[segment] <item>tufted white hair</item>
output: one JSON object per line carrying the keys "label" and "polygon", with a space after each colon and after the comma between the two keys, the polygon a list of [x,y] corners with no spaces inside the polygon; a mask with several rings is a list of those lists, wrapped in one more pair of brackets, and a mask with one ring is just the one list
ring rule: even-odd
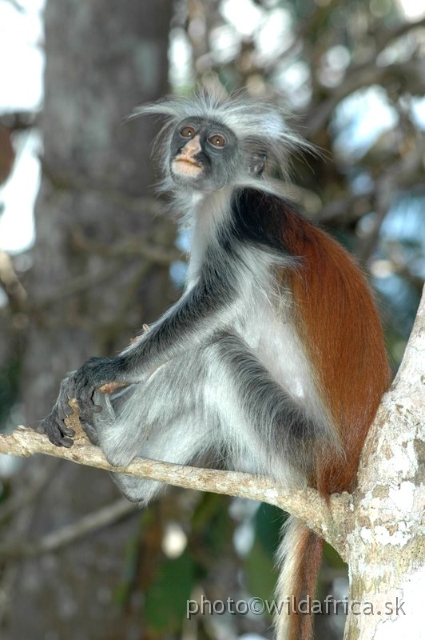
{"label": "tufted white hair", "polygon": [[[167,97],[157,102],[144,105],[136,108],[130,118],[151,114],[157,114],[166,118],[166,122],[158,136],[155,152],[161,148],[164,165],[164,175],[168,173],[168,160],[169,138],[178,123],[188,118],[195,117],[224,124],[233,131],[241,145],[249,144],[260,149],[267,149],[267,157],[269,165],[278,170],[282,176],[287,177],[289,153],[301,148],[313,153],[313,146],[300,136],[286,124],[287,114],[283,108],[275,104],[250,98],[246,93],[240,92],[232,96],[228,97],[213,90],[201,87],[192,97]],[[167,183],[164,188],[170,188]]]}

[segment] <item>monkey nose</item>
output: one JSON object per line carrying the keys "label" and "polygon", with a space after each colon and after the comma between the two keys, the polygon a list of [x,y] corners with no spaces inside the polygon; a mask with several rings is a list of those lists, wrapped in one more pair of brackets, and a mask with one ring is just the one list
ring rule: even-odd
{"label": "monkey nose", "polygon": [[182,150],[182,154],[192,158],[198,154],[202,149],[199,135],[196,135],[185,144]]}

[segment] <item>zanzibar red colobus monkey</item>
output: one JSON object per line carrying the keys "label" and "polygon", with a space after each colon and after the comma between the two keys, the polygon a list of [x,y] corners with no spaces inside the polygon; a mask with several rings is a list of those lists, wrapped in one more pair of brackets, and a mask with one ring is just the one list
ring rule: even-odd
{"label": "zanzibar red colobus monkey", "polygon": [[[389,378],[381,327],[371,293],[360,270],[342,247],[298,213],[295,205],[283,197],[262,174],[266,166],[285,168],[288,150],[300,142],[287,128],[279,108],[243,98],[221,100],[205,92],[192,99],[169,99],[140,108],[140,114],[162,114],[167,120],[161,134],[164,177],[163,187],[174,194],[174,208],[193,228],[186,286],[179,301],[117,357],[91,358],[63,381],[56,404],[41,426],[55,445],[71,446],[73,433],[63,422],[72,411],[67,399],[77,397],[81,422],[92,441],[99,445],[112,465],[125,466],[137,455],[182,464],[214,465],[214,460],[228,468],[270,475],[286,487],[312,486],[325,495],[352,489],[364,440]],[[283,566],[278,595],[281,600],[294,595],[298,600],[313,594],[323,543],[297,519],[291,519],[279,553]],[[116,474],[115,480],[126,497],[145,506],[162,488],[162,483]],[[311,615],[281,615],[277,622],[279,640],[305,640],[311,637]],[[124,383],[128,386],[110,395],[97,391],[104,383]]]}

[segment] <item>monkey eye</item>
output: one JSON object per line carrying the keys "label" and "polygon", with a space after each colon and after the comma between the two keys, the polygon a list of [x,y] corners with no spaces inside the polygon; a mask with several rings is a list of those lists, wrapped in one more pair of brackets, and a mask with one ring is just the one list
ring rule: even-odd
{"label": "monkey eye", "polygon": [[196,132],[194,127],[190,125],[185,125],[180,131],[180,135],[184,138],[189,138],[187,139],[193,138]]}
{"label": "monkey eye", "polygon": [[225,137],[221,134],[217,133],[209,137],[208,140],[211,145],[216,148],[221,148],[225,146],[227,142]]}

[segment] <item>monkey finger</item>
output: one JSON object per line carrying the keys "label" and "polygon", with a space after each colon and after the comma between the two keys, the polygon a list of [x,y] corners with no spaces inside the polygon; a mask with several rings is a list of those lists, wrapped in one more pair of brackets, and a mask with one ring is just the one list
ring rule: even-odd
{"label": "monkey finger", "polygon": [[66,448],[70,448],[73,444],[73,440],[71,438],[65,437],[60,439],[60,446],[62,446]]}
{"label": "monkey finger", "polygon": [[67,403],[66,405],[62,407],[62,412],[64,415],[64,417],[70,417],[74,412],[74,410],[72,406],[71,406]]}
{"label": "monkey finger", "polygon": [[58,424],[59,425],[64,422],[64,420],[68,418],[74,413],[74,409],[67,404],[65,405],[58,403],[54,410],[56,414],[56,420]]}
{"label": "monkey finger", "polygon": [[89,410],[85,410],[81,409],[79,413],[79,417],[80,421],[83,425],[87,423],[91,423],[92,421],[92,417],[93,413]]}
{"label": "monkey finger", "polygon": [[89,405],[85,404],[79,404],[79,417],[81,422],[84,423],[93,423],[93,414],[97,412],[94,409],[94,405],[92,404]]}
{"label": "monkey finger", "polygon": [[91,424],[87,422],[83,422],[80,420],[81,425],[83,429],[91,443],[97,446],[99,442],[96,430]]}
{"label": "monkey finger", "polygon": [[88,384],[83,381],[83,382],[76,384],[75,392],[75,396],[77,400],[80,410],[82,410],[86,406],[92,407],[94,403],[93,400],[93,396],[95,388]]}
{"label": "monkey finger", "polygon": [[49,438],[50,442],[56,446],[63,446],[69,448],[73,443],[71,436],[73,435],[73,431],[67,428],[59,418],[56,411],[51,411],[53,412],[42,421],[41,427]]}

